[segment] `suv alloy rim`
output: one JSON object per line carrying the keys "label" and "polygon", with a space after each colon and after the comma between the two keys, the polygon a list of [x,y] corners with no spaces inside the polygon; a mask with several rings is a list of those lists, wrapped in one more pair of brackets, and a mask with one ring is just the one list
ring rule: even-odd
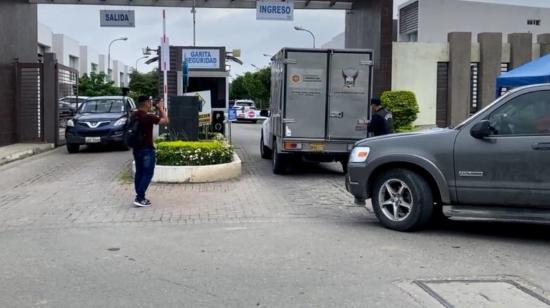
{"label": "suv alloy rim", "polygon": [[413,197],[410,189],[406,183],[398,179],[390,179],[385,182],[379,190],[378,199],[379,206],[386,217],[392,221],[396,222],[400,222],[408,218],[411,213],[413,202]]}

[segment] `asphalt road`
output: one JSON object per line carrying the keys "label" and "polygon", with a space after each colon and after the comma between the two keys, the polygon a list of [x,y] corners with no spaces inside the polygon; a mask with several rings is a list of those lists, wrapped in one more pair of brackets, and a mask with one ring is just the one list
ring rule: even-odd
{"label": "asphalt road", "polygon": [[131,185],[120,180],[130,161],[129,153],[94,150],[69,156],[63,148],[0,168],[0,229],[0,307],[442,307],[445,302],[458,307],[549,306],[545,298],[550,298],[550,226],[535,225],[465,222],[451,222],[416,233],[400,233],[382,228],[368,210],[356,207],[343,188],[343,176],[338,164],[307,165],[289,176],[276,176],[271,173],[270,162],[259,158],[259,124],[233,124],[233,141],[243,161],[243,175],[240,181],[217,184],[183,185],[153,185],[150,192],[156,207],[142,210],[130,208]]}

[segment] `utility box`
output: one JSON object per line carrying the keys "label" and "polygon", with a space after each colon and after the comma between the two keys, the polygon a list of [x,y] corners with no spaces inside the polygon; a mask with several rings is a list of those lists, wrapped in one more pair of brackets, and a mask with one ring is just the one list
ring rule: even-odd
{"label": "utility box", "polygon": [[267,158],[273,154],[274,171],[279,174],[298,158],[317,161],[340,161],[346,167],[349,154],[355,142],[368,136],[367,128],[370,116],[370,101],[372,93],[373,52],[368,50],[298,49],[284,48],[272,58],[271,116],[264,122],[262,130],[262,157]]}

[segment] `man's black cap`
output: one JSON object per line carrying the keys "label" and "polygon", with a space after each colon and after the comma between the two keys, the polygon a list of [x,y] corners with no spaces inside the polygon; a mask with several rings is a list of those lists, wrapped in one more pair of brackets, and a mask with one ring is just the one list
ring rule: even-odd
{"label": "man's black cap", "polygon": [[373,105],[380,106],[382,103],[380,99],[376,98],[372,98],[370,103]]}
{"label": "man's black cap", "polygon": [[142,103],[148,100],[149,100],[149,96],[142,96],[144,95],[138,97],[138,104]]}

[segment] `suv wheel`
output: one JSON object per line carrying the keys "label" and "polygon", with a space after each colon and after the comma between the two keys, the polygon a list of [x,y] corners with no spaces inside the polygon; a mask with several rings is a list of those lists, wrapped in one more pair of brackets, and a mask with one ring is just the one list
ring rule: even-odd
{"label": "suv wheel", "polygon": [[68,143],[66,144],[67,150],[70,153],[78,153],[79,151],[80,145],[78,144],[72,144]]}
{"label": "suv wheel", "polygon": [[432,216],[433,210],[433,195],[430,187],[426,180],[416,173],[405,169],[394,169],[382,174],[379,178],[375,179],[372,195],[372,200],[374,212],[381,223],[387,228],[400,231],[412,231],[420,228],[428,222]]}
{"label": "suv wheel", "polygon": [[260,147],[261,157],[264,159],[271,159],[273,154],[272,151],[272,150],[265,146],[263,133],[262,131],[260,143]]}

